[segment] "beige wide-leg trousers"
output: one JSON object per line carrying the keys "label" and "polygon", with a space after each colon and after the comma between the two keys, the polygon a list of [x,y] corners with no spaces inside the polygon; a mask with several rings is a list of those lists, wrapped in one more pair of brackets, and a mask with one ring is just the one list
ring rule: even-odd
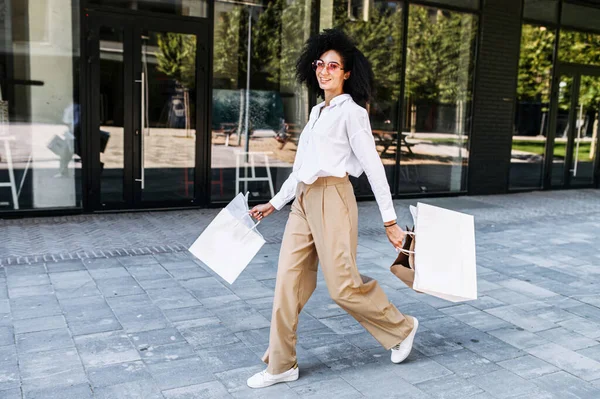
{"label": "beige wide-leg trousers", "polygon": [[280,252],[271,323],[269,347],[262,358],[268,365],[268,373],[279,374],[292,368],[296,362],[296,332],[299,314],[317,286],[317,267],[319,260],[331,298],[360,323],[387,349],[403,341],[413,328],[413,318],[404,316],[392,305],[375,279],[364,283],[356,265],[358,210],[352,186],[348,178],[324,177],[309,185],[299,184],[286,227]]}

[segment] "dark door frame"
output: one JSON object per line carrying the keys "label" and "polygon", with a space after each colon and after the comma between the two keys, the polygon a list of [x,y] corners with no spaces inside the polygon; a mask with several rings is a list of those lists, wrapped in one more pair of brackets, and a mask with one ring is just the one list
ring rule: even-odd
{"label": "dark door frame", "polygon": [[[595,76],[600,77],[600,66],[557,62],[555,77],[552,88],[548,131],[545,150],[544,173],[544,189],[552,189],[571,188],[570,182],[571,178],[571,169],[573,162],[573,155],[574,137],[576,117],[576,110],[578,105],[581,76]],[[571,102],[569,111],[568,132],[568,136],[565,155],[565,160],[563,182],[562,186],[552,186],[552,170],[558,111],[558,99],[560,78],[565,75],[573,77],[573,83],[571,89]],[[600,157],[596,155],[594,160],[593,171],[593,182],[587,187],[599,187],[600,183]],[[596,148],[598,153],[600,146],[600,134],[597,138]],[[584,188],[587,186],[579,186],[576,188]]]}
{"label": "dark door frame", "polygon": [[[211,37],[211,26],[209,20],[191,20],[185,17],[173,17],[167,18],[143,15],[136,16],[119,13],[86,9],[84,26],[86,37],[82,69],[85,93],[81,96],[83,115],[83,131],[85,151],[84,168],[88,170],[84,191],[84,208],[89,211],[148,209],[194,207],[207,205],[210,199],[210,165],[211,59],[210,43]],[[196,86],[195,105],[196,124],[191,128],[196,130],[195,152],[194,195],[192,199],[158,202],[142,202],[140,194],[141,153],[141,135],[135,133],[140,131],[141,114],[139,104],[141,100],[141,85],[135,82],[140,79],[141,65],[141,34],[143,30],[162,31],[196,35],[197,41],[196,54]],[[102,203],[100,193],[101,184],[100,175],[99,100],[100,96],[99,87],[99,29],[102,26],[123,28],[124,87],[124,201],[120,203]]]}

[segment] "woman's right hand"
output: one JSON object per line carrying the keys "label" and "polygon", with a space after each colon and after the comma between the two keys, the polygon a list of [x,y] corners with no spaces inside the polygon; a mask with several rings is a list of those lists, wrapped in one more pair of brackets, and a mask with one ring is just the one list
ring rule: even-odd
{"label": "woman's right hand", "polygon": [[259,221],[268,216],[275,211],[275,207],[270,203],[265,203],[267,204],[261,204],[254,207],[249,211],[249,214],[255,219]]}

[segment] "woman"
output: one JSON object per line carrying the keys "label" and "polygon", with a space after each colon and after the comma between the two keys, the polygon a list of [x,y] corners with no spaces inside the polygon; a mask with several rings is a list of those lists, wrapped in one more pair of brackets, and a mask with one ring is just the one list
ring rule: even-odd
{"label": "woman", "polygon": [[401,248],[405,233],[396,222],[396,215],[384,169],[376,149],[367,111],[356,103],[369,100],[373,79],[373,74],[369,62],[344,33],[338,30],[327,30],[308,40],[297,63],[296,75],[299,81],[326,99],[312,109],[309,120],[300,137],[292,173],[269,203],[256,206],[249,213],[260,221],[295,197],[284,235],[280,253],[271,323],[269,347],[262,360],[269,365],[267,369],[252,376],[247,382],[250,387],[259,388],[298,379],[299,371],[296,359],[296,331],[299,314],[315,289],[317,280],[317,265],[319,260],[331,298],[358,321],[387,349],[391,349],[391,360],[399,364],[409,355],[418,325],[417,318],[403,316],[388,299],[376,281],[363,282],[356,265],[358,211],[353,189],[347,175],[358,176],[365,172],[375,195],[388,239],[394,247]]}

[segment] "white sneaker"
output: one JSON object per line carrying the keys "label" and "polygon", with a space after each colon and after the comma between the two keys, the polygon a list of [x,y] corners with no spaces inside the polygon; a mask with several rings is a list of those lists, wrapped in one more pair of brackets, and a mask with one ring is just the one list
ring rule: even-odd
{"label": "white sneaker", "polygon": [[297,363],[293,368],[283,373],[273,375],[269,373],[265,370],[255,374],[247,380],[247,385],[251,388],[262,388],[270,386],[278,383],[296,381],[299,377],[299,369]]}
{"label": "white sneaker", "polygon": [[413,317],[414,325],[413,329],[410,333],[402,342],[395,346],[391,350],[391,361],[394,363],[400,363],[404,361],[409,355],[412,349],[414,338],[416,334],[418,327],[418,320]]}

